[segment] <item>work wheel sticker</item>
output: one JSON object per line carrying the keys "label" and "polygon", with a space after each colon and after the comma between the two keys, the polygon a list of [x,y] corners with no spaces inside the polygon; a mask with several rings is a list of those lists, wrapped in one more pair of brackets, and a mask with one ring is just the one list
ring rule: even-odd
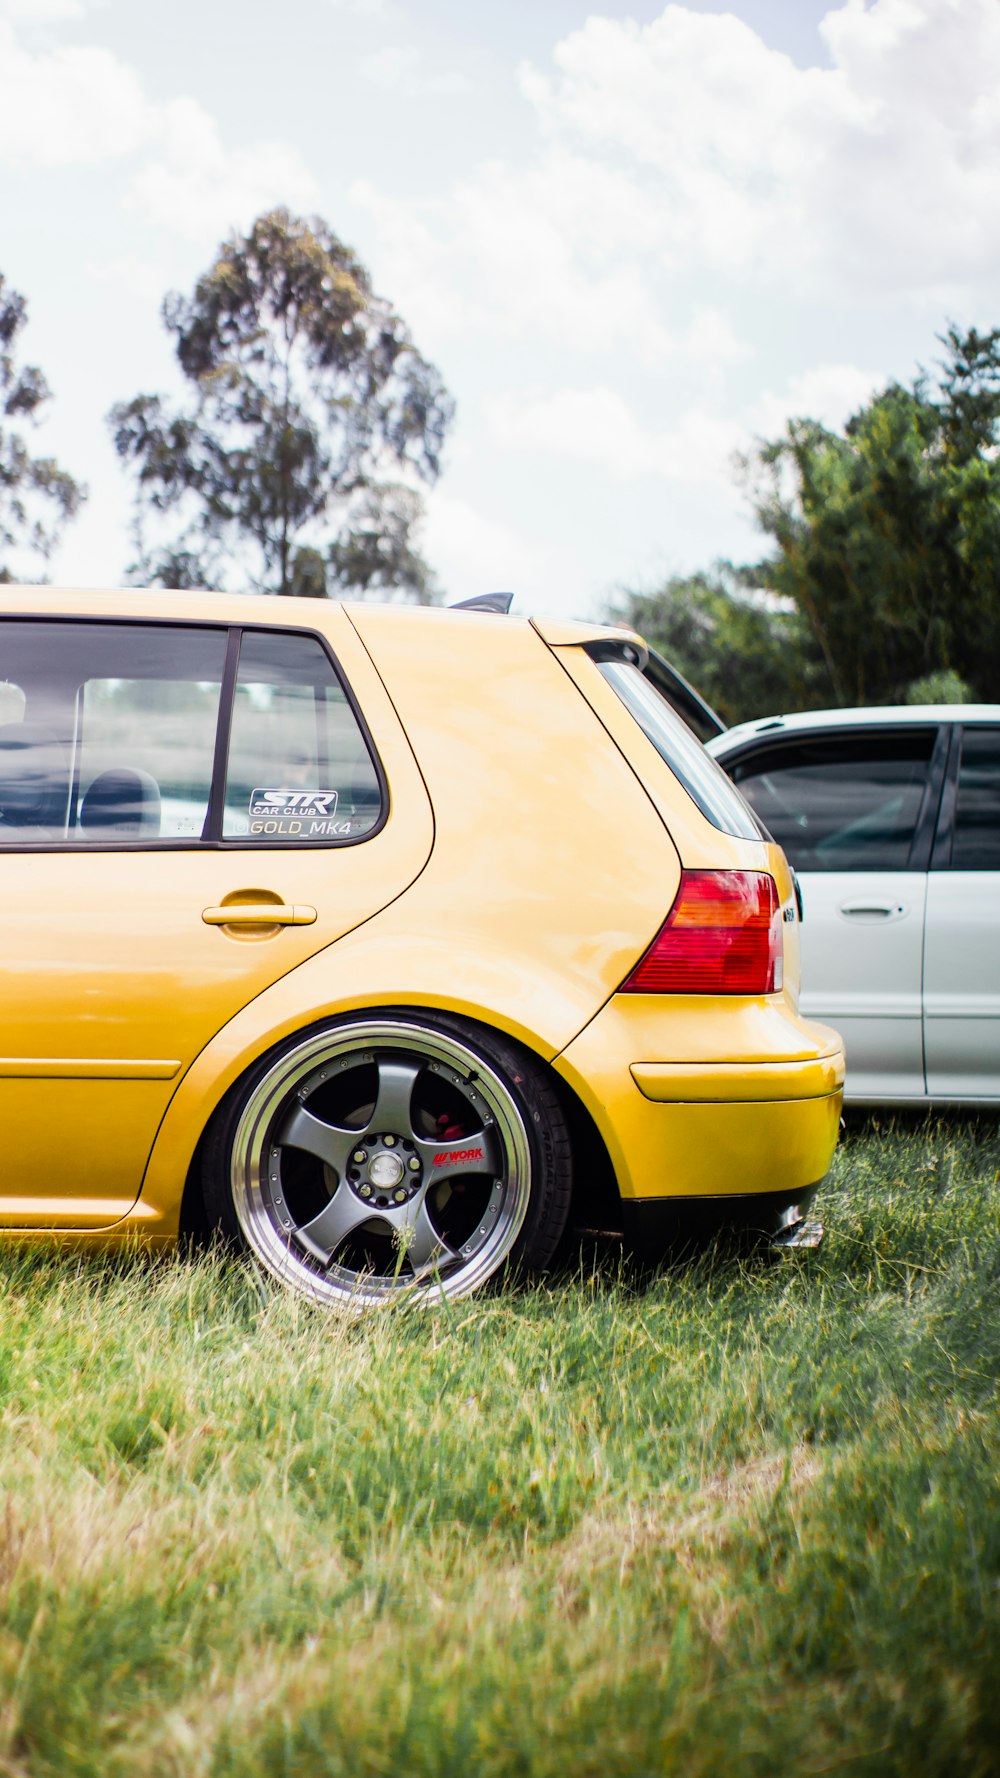
{"label": "work wheel sticker", "polygon": [[338,792],[333,790],[268,788],[252,789],[249,805],[249,833],[276,836],[292,836],[304,839],[337,837],[350,832],[351,822],[337,819]]}

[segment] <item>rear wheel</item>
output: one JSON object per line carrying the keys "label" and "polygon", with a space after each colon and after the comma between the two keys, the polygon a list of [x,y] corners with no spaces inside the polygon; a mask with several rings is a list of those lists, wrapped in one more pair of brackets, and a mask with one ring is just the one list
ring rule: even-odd
{"label": "rear wheel", "polygon": [[204,1195],[211,1223],[245,1243],[273,1276],[318,1304],[350,1310],[407,1296],[433,1300],[466,1297],[506,1266],[541,1267],[551,1258],[565,1225],[570,1199],[570,1142],[558,1097],[543,1067],[532,1055],[489,1030],[440,1015],[391,1013],[357,1016],[325,1025],[284,1044],[226,1096],[205,1145]]}

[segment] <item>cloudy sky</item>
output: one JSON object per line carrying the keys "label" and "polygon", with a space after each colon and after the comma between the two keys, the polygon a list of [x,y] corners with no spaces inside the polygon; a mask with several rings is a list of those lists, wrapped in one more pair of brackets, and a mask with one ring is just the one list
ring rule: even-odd
{"label": "cloudy sky", "polygon": [[986,327],[1000,322],[1000,0],[732,0],[631,0],[495,0],[170,0],[0,0],[0,269],[30,303],[23,355],[44,368],[55,395],[35,442],[90,484],[90,502],[49,567],[50,578],[79,586],[118,583],[129,558],[127,493],[103,419],[113,400],[178,386],[158,308],[167,289],[189,290],[225,235],[277,201],[322,217],[356,250],[443,375],[459,406],[442,479],[429,501],[423,545],[450,598],[513,587],[519,608],[597,614],[616,584],[644,585],[726,555],[751,560],[760,546],[732,468],[733,453],[798,412],[840,422],[874,387],[933,363],[945,319]]}

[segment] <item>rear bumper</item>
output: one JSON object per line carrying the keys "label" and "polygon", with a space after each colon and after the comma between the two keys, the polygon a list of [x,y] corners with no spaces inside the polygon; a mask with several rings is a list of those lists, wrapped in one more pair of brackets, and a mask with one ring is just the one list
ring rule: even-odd
{"label": "rear bumper", "polygon": [[629,1073],[644,1097],[655,1102],[713,1103],[718,1101],[747,1103],[809,1099],[832,1095],[843,1087],[843,1052],[836,1052],[805,1060],[743,1063],[655,1062],[631,1063]]}
{"label": "rear bumper", "polygon": [[827,1173],[838,1136],[844,1073],[843,1049],[836,1032],[801,1019],[790,1001],[779,996],[750,1000],[616,995],[553,1064],[588,1109],[608,1149],[626,1216],[630,1205],[649,1202],[676,1219],[676,1200],[701,1201],[708,1217],[710,1201],[718,1201],[717,1221],[775,1229],[774,1219],[787,1207],[804,1202]]}
{"label": "rear bumper", "polygon": [[736,1196],[691,1198],[675,1197],[622,1202],[622,1220],[625,1245],[638,1256],[652,1259],[678,1243],[702,1242],[720,1231],[735,1231],[772,1240],[777,1245],[786,1245],[798,1229],[806,1226],[805,1214],[821,1181],[792,1194],[783,1191]]}

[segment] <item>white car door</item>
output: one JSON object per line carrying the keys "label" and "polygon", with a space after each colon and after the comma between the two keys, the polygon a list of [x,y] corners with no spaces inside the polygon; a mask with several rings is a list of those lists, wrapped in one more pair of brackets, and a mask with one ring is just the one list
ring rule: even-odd
{"label": "white car door", "polygon": [[925,1048],[928,1091],[932,1096],[963,1099],[1000,1099],[1000,726],[968,723],[957,732],[928,884],[925,950]]}
{"label": "white car door", "polygon": [[925,1092],[922,1016],[924,926],[930,846],[946,743],[935,725],[804,730],[748,747],[726,765],[763,822],[783,847],[798,875],[802,900],[802,1011],[834,1026],[844,1037],[848,1064],[846,1092],[853,1099],[921,1099]]}

